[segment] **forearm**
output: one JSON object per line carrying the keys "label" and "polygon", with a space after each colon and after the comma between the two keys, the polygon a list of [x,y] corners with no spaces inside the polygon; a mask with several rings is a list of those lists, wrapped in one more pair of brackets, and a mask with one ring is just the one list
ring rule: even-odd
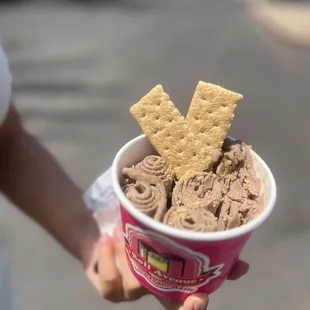
{"label": "forearm", "polygon": [[9,139],[2,148],[0,158],[0,186],[4,193],[22,210],[42,226],[50,233],[70,252],[75,256],[80,258],[81,241],[86,236],[89,238],[97,239],[99,235],[96,223],[84,205],[81,192],[63,171],[56,162],[38,142],[35,138],[23,130],[21,130],[14,135],[14,139]]}

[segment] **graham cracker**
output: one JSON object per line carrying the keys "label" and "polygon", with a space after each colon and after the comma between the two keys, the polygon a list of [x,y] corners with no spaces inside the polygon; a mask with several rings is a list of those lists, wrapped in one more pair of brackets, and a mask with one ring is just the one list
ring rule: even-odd
{"label": "graham cracker", "polygon": [[130,112],[137,121],[148,139],[160,155],[166,160],[168,165],[174,172],[178,178],[190,171],[201,171],[207,168],[210,159],[202,147],[202,143],[196,139],[187,122],[164,91],[162,85],[158,85],[145,96],[137,103],[130,108]]}
{"label": "graham cracker", "polygon": [[186,118],[191,131],[201,143],[209,156],[217,149],[221,148],[232,122],[237,104],[243,97],[242,95],[228,90],[220,86],[200,81],[197,86]]}

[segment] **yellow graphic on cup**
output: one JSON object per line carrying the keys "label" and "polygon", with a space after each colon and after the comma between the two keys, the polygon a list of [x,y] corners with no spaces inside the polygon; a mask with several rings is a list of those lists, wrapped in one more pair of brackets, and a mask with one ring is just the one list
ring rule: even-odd
{"label": "yellow graphic on cup", "polygon": [[155,267],[161,271],[166,272],[168,272],[168,260],[165,258],[156,253],[152,252],[148,252],[147,261]]}
{"label": "yellow graphic on cup", "polygon": [[[142,257],[149,263],[154,267],[163,272],[167,273],[169,268],[169,260],[155,252],[151,247],[140,241],[138,243],[138,247],[139,255]],[[156,278],[156,279],[160,279],[161,278],[152,273],[152,276]]]}
{"label": "yellow graphic on cup", "polygon": [[[156,252],[153,248],[140,240],[138,240],[138,251],[140,256],[147,262],[158,270],[162,272],[170,274],[172,276],[179,277],[183,277],[184,270],[185,266],[185,260],[181,257],[175,255],[167,254],[160,254]],[[162,279],[157,275],[152,273],[152,276],[157,279]]]}
{"label": "yellow graphic on cup", "polygon": [[[149,253],[148,251],[147,262],[149,263],[156,268],[161,271],[167,273],[168,271],[169,261],[165,258],[156,253],[150,251]],[[159,279],[161,278],[156,275],[152,274],[155,278]]]}

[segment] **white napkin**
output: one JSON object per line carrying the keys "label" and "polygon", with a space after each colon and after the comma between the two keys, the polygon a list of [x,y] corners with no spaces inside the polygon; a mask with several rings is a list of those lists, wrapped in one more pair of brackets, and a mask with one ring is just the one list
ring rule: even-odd
{"label": "white napkin", "polygon": [[93,215],[97,222],[100,229],[101,233],[109,233],[111,234],[116,226],[120,221],[120,214],[119,203],[113,189],[112,182],[111,171],[111,167],[101,175],[90,187],[84,194],[84,200],[88,208],[93,211]]}
{"label": "white napkin", "polygon": [[[114,229],[120,222],[120,212],[119,203],[113,189],[112,182],[111,172],[111,168],[110,168],[102,174],[90,187],[84,194],[84,201],[86,205],[93,213],[93,215],[99,227],[101,233],[107,233],[112,235]],[[116,256],[115,258],[117,267],[119,268],[119,262]]]}

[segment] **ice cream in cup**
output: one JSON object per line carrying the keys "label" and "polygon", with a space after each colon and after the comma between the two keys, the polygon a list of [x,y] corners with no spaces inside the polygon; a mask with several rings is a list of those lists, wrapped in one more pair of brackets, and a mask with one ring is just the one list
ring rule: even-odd
{"label": "ice cream in cup", "polygon": [[[224,100],[228,104],[236,98],[232,92],[219,88],[220,93],[204,91],[209,87],[206,83],[197,87],[189,112],[185,119],[175,112],[175,107],[169,99],[164,102],[165,95],[152,91],[139,102],[146,105],[137,118],[145,134],[132,139],[120,149],[114,160],[111,171],[114,191],[119,201],[128,262],[132,272],[143,286],[156,295],[175,300],[183,300],[190,294],[197,292],[212,293],[220,287],[228,276],[251,235],[252,231],[262,224],[272,212],[276,199],[276,184],[272,173],[265,162],[247,145],[225,136],[229,126],[225,125],[223,118],[231,122],[233,116],[229,116],[227,105],[224,117],[216,111],[216,106]],[[202,104],[212,108],[217,118],[209,120],[208,124],[216,122],[224,128],[224,133],[213,129],[214,123],[208,130],[209,136],[200,127],[190,126],[191,118],[198,120],[192,108],[200,104],[199,97],[203,97]],[[177,121],[178,128],[174,131],[160,124],[159,109],[163,109],[166,125]],[[153,114],[154,122],[140,120],[148,117],[149,113]],[[206,109],[202,108],[198,109],[203,114]],[[181,154],[176,150],[183,148]],[[168,110],[172,107],[172,115]],[[145,128],[151,123],[150,129]],[[172,142],[178,137],[177,143]]]}

